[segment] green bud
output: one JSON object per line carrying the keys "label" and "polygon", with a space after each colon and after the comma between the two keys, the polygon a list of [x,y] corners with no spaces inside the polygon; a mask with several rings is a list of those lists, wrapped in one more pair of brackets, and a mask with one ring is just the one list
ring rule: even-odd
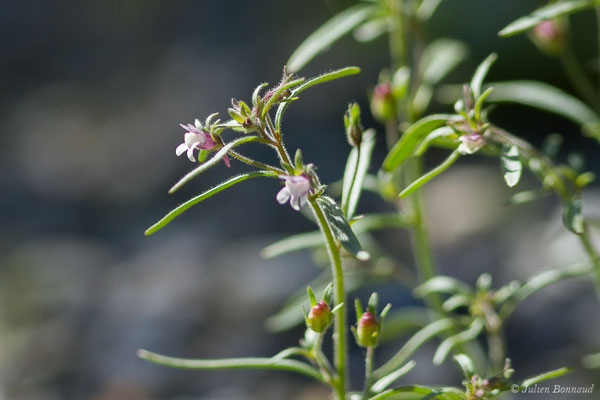
{"label": "green bud", "polygon": [[321,333],[327,329],[331,323],[332,319],[332,313],[329,307],[325,302],[321,301],[313,306],[310,311],[306,319],[306,325],[311,329],[316,332]]}
{"label": "green bud", "polygon": [[360,123],[360,109],[357,103],[349,104],[347,113],[344,116],[344,120],[346,131],[347,139],[350,145],[356,147],[360,146],[362,141],[363,131],[362,127]]}
{"label": "green bud", "polygon": [[564,19],[560,18],[556,18],[541,22],[532,29],[529,36],[530,38],[539,50],[544,53],[552,56],[561,54],[565,48],[567,36],[567,29],[568,27]]}
{"label": "green bud", "polygon": [[387,121],[395,117],[396,113],[396,102],[392,90],[392,84],[385,82],[377,85],[374,90],[371,99],[371,110],[374,117],[381,122]]}
{"label": "green bud", "polygon": [[373,313],[369,311],[363,313],[358,322],[358,325],[356,329],[356,338],[359,345],[365,347],[372,347],[377,345],[379,337],[380,327],[379,323]]}

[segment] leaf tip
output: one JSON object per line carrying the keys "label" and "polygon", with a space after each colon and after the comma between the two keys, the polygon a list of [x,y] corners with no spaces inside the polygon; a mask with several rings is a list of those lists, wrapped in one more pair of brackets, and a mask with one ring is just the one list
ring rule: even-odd
{"label": "leaf tip", "polygon": [[371,258],[370,253],[364,250],[360,250],[356,255],[356,258],[361,261],[367,261]]}

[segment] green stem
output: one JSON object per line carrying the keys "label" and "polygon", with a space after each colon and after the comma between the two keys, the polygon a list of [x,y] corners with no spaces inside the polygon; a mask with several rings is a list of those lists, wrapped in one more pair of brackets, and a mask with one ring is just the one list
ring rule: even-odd
{"label": "green stem", "polygon": [[[411,237],[413,251],[420,285],[436,275],[436,270],[434,262],[433,255],[428,235],[424,214],[424,201],[421,189],[416,189],[410,198],[408,198],[412,209],[413,217],[413,226],[411,230]],[[422,159],[418,157],[413,157],[407,161],[407,172],[408,180],[413,181],[422,175]],[[441,300],[438,294],[433,293],[426,297],[426,304],[435,311],[442,315]]]}
{"label": "green stem", "polygon": [[370,346],[366,348],[365,363],[365,385],[363,395],[363,400],[367,400],[372,385],[373,369],[373,363],[374,351],[375,347]]}
{"label": "green stem", "polygon": [[390,20],[390,33],[389,40],[391,60],[393,71],[394,72],[400,67],[408,64],[407,58],[406,43],[404,31],[404,27],[405,23],[404,19],[404,15],[402,11],[403,5],[403,0],[389,0],[388,4],[392,17]]}
{"label": "green stem", "polygon": [[331,366],[322,351],[322,343],[325,331],[318,334],[317,338],[314,344],[313,351],[312,355],[317,365],[330,384],[334,384],[334,378]]}
{"label": "green stem", "polygon": [[488,350],[489,356],[493,370],[497,372],[501,371],[504,365],[505,361],[505,346],[501,330],[496,331],[492,332],[487,335],[488,345]]}
{"label": "green stem", "polygon": [[246,164],[257,167],[261,169],[268,170],[276,173],[281,174],[285,173],[285,171],[275,167],[263,163],[242,155],[232,150],[230,150],[228,154],[242,162],[246,163]]}
{"label": "green stem", "polygon": [[[335,306],[345,303],[345,296],[343,274],[341,259],[339,250],[330,227],[320,207],[314,198],[309,198],[309,203],[311,207],[326,241],[331,264],[334,289]],[[334,319],[334,332],[333,336],[334,348],[334,364],[337,372],[337,376],[334,385],[338,400],[345,400],[346,380],[346,350],[347,352],[346,339],[347,335],[345,325],[346,307],[342,306],[335,314]]]}
{"label": "green stem", "polygon": [[586,252],[592,263],[594,271],[595,277],[596,289],[598,297],[600,298],[600,257],[597,251],[593,245],[589,233],[588,225],[584,225],[584,229],[582,233],[579,237]]}
{"label": "green stem", "polygon": [[564,69],[569,79],[582,98],[591,105],[594,109],[598,110],[600,106],[597,95],[593,88],[593,84],[581,66],[573,53],[568,49],[567,49],[560,54],[560,59]]}
{"label": "green stem", "polygon": [[308,364],[295,360],[286,359],[274,361],[272,358],[236,358],[228,359],[208,360],[186,359],[170,357],[158,354],[145,350],[138,350],[137,355],[141,358],[154,363],[171,367],[190,369],[208,369],[212,370],[221,369],[254,369],[258,368],[287,370],[300,373],[316,379],[320,381],[325,382],[323,377],[320,372]]}

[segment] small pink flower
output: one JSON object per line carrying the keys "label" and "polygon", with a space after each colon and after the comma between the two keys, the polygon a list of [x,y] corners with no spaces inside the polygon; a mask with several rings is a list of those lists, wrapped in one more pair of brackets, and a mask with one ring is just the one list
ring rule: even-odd
{"label": "small pink flower", "polygon": [[459,140],[461,143],[458,148],[458,152],[463,155],[469,154],[473,154],[475,152],[485,144],[485,142],[482,135],[478,133],[472,133],[470,134],[466,134],[459,137]]}
{"label": "small pink flower", "polygon": [[285,185],[278,193],[276,197],[277,201],[281,204],[286,203],[289,199],[291,207],[298,212],[308,201],[308,195],[312,189],[310,179],[303,174],[300,175],[279,175],[280,178],[285,180]]}
{"label": "small pink flower", "polygon": [[[215,147],[216,143],[208,132],[203,131],[191,124],[184,125],[180,124],[181,127],[187,131],[184,136],[184,142],[179,145],[176,149],[176,155],[180,156],[185,152],[187,152],[187,156],[190,161],[196,162],[197,160],[194,154],[194,150],[199,149],[209,150]],[[226,155],[222,158],[228,168],[230,166],[229,157]],[[196,124],[199,125],[198,121]]]}

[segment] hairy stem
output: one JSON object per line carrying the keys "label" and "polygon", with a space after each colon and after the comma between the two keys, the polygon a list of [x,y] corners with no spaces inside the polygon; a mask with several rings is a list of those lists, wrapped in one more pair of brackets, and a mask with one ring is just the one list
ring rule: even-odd
{"label": "hairy stem", "polygon": [[363,394],[363,400],[367,400],[368,398],[372,383],[373,371],[373,360],[375,347],[370,346],[366,348],[365,363],[365,384]]}
{"label": "hairy stem", "polygon": [[281,174],[285,172],[280,169],[258,161],[252,159],[248,157],[242,155],[236,151],[230,150],[228,154],[240,161],[252,166],[262,169],[274,172],[278,174]]}
{"label": "hairy stem", "polygon": [[[326,242],[331,263],[334,292],[335,306],[345,303],[345,295],[343,273],[339,248],[334,238],[334,236],[322,210],[314,198],[309,198],[309,203],[317,220]],[[334,385],[338,400],[345,400],[346,380],[346,354],[347,350],[346,341],[346,332],[345,325],[346,307],[342,306],[334,315],[334,332],[333,336],[334,348],[334,363],[337,374]]]}

